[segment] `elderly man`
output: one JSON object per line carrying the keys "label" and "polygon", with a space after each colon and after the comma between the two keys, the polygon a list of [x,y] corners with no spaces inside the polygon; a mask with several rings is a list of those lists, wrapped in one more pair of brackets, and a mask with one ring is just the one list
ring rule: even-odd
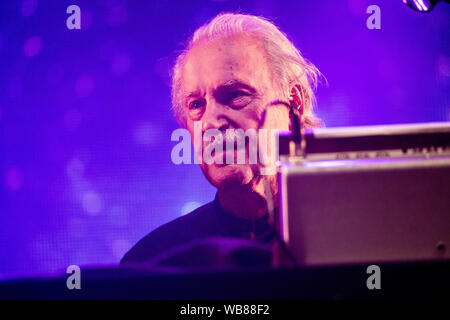
{"label": "elderly man", "polygon": [[[293,86],[301,87],[305,126],[316,127],[321,123],[313,114],[314,89],[319,73],[315,67],[304,59],[300,53],[275,25],[262,18],[250,15],[226,13],[218,15],[195,32],[184,51],[178,58],[174,67],[172,83],[172,99],[175,116],[180,125],[188,130],[194,136],[194,124],[200,122],[202,132],[215,128],[223,133],[231,129],[261,129],[261,120],[264,115],[264,127],[270,129],[289,130],[291,125],[288,108],[270,102],[277,100],[288,101]],[[158,228],[138,242],[122,259],[121,266],[146,262],[168,252],[176,253],[178,248],[209,238],[250,240],[256,243],[270,243],[274,237],[273,229],[268,220],[268,201],[277,210],[278,189],[275,175],[263,176],[260,172],[261,163],[225,164],[200,162],[202,171],[209,182],[217,188],[215,200],[190,213]],[[272,104],[270,113],[266,113],[267,106]],[[247,143],[244,148],[249,152]],[[269,185],[270,193],[265,190]],[[227,149],[224,153],[233,152]]]}

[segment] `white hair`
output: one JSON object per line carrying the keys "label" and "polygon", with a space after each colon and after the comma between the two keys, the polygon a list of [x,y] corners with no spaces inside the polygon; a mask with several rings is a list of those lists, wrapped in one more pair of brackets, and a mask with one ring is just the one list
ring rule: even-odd
{"label": "white hair", "polygon": [[302,87],[304,95],[304,111],[306,127],[315,127],[322,126],[322,121],[314,115],[313,108],[315,104],[315,96],[314,92],[321,74],[317,68],[303,57],[300,52],[274,24],[262,17],[244,14],[221,13],[195,31],[185,48],[177,58],[173,69],[172,80],[172,101],[175,117],[181,126],[186,126],[186,117],[183,105],[183,97],[181,92],[182,72],[183,64],[189,50],[201,42],[238,35],[247,35],[262,41],[268,63],[273,73],[274,79],[278,80],[277,85],[280,95],[279,99],[287,101],[292,87],[297,84]]}

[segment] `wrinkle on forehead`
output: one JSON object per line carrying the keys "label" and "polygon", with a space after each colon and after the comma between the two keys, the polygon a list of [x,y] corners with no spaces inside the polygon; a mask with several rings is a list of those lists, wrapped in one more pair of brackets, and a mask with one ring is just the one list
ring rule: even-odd
{"label": "wrinkle on forehead", "polygon": [[248,84],[254,87],[258,90],[267,90],[269,86],[272,86],[272,73],[269,67],[264,46],[261,40],[244,35],[238,35],[230,37],[217,39],[202,42],[194,47],[188,52],[183,66],[182,85],[185,94],[194,91],[202,91],[235,79]]}

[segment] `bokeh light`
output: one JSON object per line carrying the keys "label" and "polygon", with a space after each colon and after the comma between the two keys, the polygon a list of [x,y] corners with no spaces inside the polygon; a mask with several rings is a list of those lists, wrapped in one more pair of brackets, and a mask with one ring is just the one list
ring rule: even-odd
{"label": "bokeh light", "polygon": [[42,46],[42,42],[41,37],[37,36],[32,36],[26,40],[23,50],[24,51],[24,55],[28,57],[32,57],[35,56],[40,53]]}
{"label": "bokeh light", "polygon": [[119,26],[124,23],[127,19],[128,14],[127,10],[124,6],[120,5],[117,5],[110,8],[108,15],[108,22],[110,26],[114,26],[115,27]]}
{"label": "bokeh light", "polygon": [[7,171],[6,180],[6,185],[10,191],[16,191],[22,188],[22,187],[24,183],[24,175],[21,169],[17,167],[12,167]]}
{"label": "bokeh light", "polygon": [[75,91],[78,97],[83,98],[90,96],[94,89],[94,82],[93,78],[89,75],[81,75],[77,80],[75,86]]}
{"label": "bokeh light", "polygon": [[84,209],[87,214],[92,215],[96,215],[102,212],[103,208],[103,201],[100,195],[97,193],[93,191],[88,191],[82,195],[82,204]]}
{"label": "bokeh light", "polygon": [[25,17],[28,17],[32,15],[36,10],[38,6],[38,1],[36,0],[24,0],[22,1],[21,10],[21,15]]}
{"label": "bokeh light", "polygon": [[130,68],[131,64],[131,60],[128,54],[119,54],[114,57],[111,64],[111,72],[115,75],[120,76],[128,72]]}

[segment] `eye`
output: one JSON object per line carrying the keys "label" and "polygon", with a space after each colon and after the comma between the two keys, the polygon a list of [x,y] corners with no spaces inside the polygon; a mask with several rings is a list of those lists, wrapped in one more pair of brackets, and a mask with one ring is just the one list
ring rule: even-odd
{"label": "eye", "polygon": [[192,101],[189,103],[189,109],[195,109],[193,110],[203,107],[205,104],[205,100],[203,99],[200,99]]}
{"label": "eye", "polygon": [[229,102],[228,104],[233,108],[242,108],[249,104],[251,102],[252,98],[250,94],[244,91],[240,90],[236,91],[234,91],[229,94]]}
{"label": "eye", "polygon": [[231,99],[235,99],[243,96],[247,96],[248,94],[246,92],[242,91],[233,91],[231,94]]}

